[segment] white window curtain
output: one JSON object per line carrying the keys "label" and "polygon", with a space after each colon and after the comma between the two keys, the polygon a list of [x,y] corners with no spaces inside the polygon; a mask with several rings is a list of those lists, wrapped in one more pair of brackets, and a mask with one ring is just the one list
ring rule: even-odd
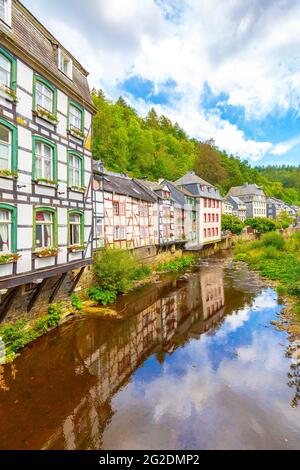
{"label": "white window curtain", "polygon": [[2,210],[1,208],[0,213],[0,253],[9,253],[11,249],[11,212],[7,210]]}
{"label": "white window curtain", "polygon": [[36,214],[36,248],[38,249],[45,248],[49,248],[53,247],[53,214],[49,212],[43,211],[38,211]]}
{"label": "white window curtain", "polygon": [[77,187],[81,186],[81,164],[82,164],[81,160],[78,156],[74,155],[70,155],[69,160],[69,185],[72,187],[77,186]]}
{"label": "white window curtain", "polygon": [[36,178],[41,179],[53,180],[53,148],[48,145],[41,142],[36,142],[36,154],[35,156],[36,160],[35,165],[36,163]]}
{"label": "white window curtain", "polygon": [[76,129],[81,130],[82,126],[82,113],[79,109],[72,105],[70,105],[69,112],[69,120],[71,128],[75,128]]}
{"label": "white window curtain", "polygon": [[80,237],[81,231],[81,216],[78,214],[72,214],[69,219],[70,227],[70,245],[79,245],[81,242],[81,235]]}
{"label": "white window curtain", "polygon": [[4,55],[0,54],[0,85],[4,85],[5,87],[10,88],[11,82],[11,63]]}
{"label": "white window curtain", "polygon": [[36,83],[36,103],[37,107],[40,107],[46,110],[51,113],[52,113],[53,109],[53,101],[54,99],[52,90],[42,83],[38,81]]}
{"label": "white window curtain", "polygon": [[7,127],[0,124],[0,170],[10,170],[11,168],[11,158],[12,146],[11,148],[12,142],[12,133]]}

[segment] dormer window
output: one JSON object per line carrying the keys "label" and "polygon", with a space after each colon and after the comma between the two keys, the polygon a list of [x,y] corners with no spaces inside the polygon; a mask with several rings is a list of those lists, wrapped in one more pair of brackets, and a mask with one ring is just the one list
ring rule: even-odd
{"label": "dormer window", "polygon": [[4,22],[10,26],[11,24],[11,0],[0,0],[0,20]]}
{"label": "dormer window", "polygon": [[58,57],[58,66],[61,72],[65,75],[72,80],[73,74],[73,63],[71,59],[60,49],[59,48]]}

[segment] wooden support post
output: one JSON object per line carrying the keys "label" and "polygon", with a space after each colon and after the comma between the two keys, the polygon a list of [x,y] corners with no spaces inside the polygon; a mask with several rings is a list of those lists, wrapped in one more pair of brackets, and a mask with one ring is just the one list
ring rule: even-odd
{"label": "wooden support post", "polygon": [[44,279],[37,287],[34,292],[32,297],[27,307],[27,312],[30,312],[33,307],[38,299],[44,287],[47,282],[47,279]]}
{"label": "wooden support post", "polygon": [[69,292],[70,296],[73,293],[81,278],[84,272],[85,268],[84,266],[79,272],[75,278],[73,282],[72,286]]}
{"label": "wooden support post", "polygon": [[21,286],[16,286],[16,287],[12,289],[12,290],[4,299],[1,305],[0,306],[0,322],[4,320],[4,319],[7,315],[8,314],[13,302],[14,298],[16,298],[21,288]]}
{"label": "wooden support post", "polygon": [[61,275],[52,292],[49,299],[49,303],[51,304],[55,298],[66,277],[68,273],[69,272],[66,272]]}

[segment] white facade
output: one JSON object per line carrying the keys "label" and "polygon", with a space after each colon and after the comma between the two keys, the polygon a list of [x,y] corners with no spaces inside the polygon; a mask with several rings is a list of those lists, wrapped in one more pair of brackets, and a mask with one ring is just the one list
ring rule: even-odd
{"label": "white facade", "polygon": [[[10,79],[9,84],[0,83],[0,131],[1,157],[8,156],[8,162],[2,161],[0,168],[0,218],[11,217],[10,229],[0,228],[0,287],[15,286],[36,279],[42,279],[65,269],[77,268],[91,261],[92,251],[92,164],[91,127],[93,108],[91,104],[85,104],[76,91],[76,84],[70,82],[69,90],[64,82],[61,87],[57,83],[57,77],[45,69],[43,75],[38,64],[36,70],[33,65],[34,57],[15,53],[14,16],[22,18],[30,25],[30,32],[36,31],[37,38],[44,35],[42,27],[34,30],[31,22],[36,25],[29,12],[24,12],[22,6],[13,1],[12,36],[0,46],[0,58],[8,59]],[[81,129],[75,134],[70,131],[70,103],[76,103],[80,111]],[[73,64],[76,74],[86,81],[86,77],[77,66]],[[4,139],[9,131],[9,145]],[[49,103],[51,113],[46,109]],[[39,106],[42,102],[46,108]]]}

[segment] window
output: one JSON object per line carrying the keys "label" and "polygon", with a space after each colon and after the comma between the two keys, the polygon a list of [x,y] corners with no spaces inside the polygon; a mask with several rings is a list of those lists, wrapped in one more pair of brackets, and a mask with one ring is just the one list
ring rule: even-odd
{"label": "window", "polygon": [[207,208],[207,200],[205,197],[204,202],[204,207]]}
{"label": "window", "polygon": [[120,203],[119,206],[120,215],[124,216],[126,213],[126,203]]}
{"label": "window", "polygon": [[12,236],[11,238],[12,232],[11,228],[12,226],[12,218],[11,211],[9,210],[0,209],[0,253],[10,253],[11,251],[11,244]]}
{"label": "window", "polygon": [[17,155],[18,151],[17,144],[17,128],[12,125],[4,120],[0,118],[0,171],[17,171]]}
{"label": "window", "polygon": [[49,209],[41,209],[35,209],[35,221],[34,219],[35,227],[35,232],[34,249],[54,248],[57,244],[56,239],[56,215],[55,210]]}
{"label": "window", "polygon": [[207,236],[207,229],[204,229],[204,238],[208,237]]}
{"label": "window", "polygon": [[56,116],[57,91],[49,82],[42,77],[35,75],[34,80],[33,107],[34,111],[40,112],[40,117],[47,117],[47,114],[41,112],[45,111],[50,114]]}
{"label": "window", "polygon": [[125,231],[125,227],[119,226],[115,226],[114,229],[114,240],[125,240],[126,238]]}
{"label": "window", "polygon": [[1,20],[9,25],[11,24],[11,0],[0,0],[0,20]]}
{"label": "window", "polygon": [[6,87],[10,88],[11,82],[11,61],[7,59],[4,55],[0,54],[0,83]]}
{"label": "window", "polygon": [[96,247],[99,248],[103,247],[104,243],[104,222],[102,218],[96,218],[95,228],[96,236]]}
{"label": "window", "polygon": [[70,100],[69,102],[69,106],[68,127],[69,131],[75,131],[76,136],[80,138],[80,137],[84,136],[84,110],[81,106],[74,102]]}
{"label": "window", "polygon": [[83,187],[84,185],[84,177],[83,164],[83,160],[82,156],[73,152],[69,152],[68,165],[69,170],[68,175],[68,181],[69,187]]}
{"label": "window", "polygon": [[68,78],[72,79],[73,73],[73,63],[71,59],[60,49],[59,48],[58,59],[58,66],[59,70],[65,74]]}
{"label": "window", "polygon": [[115,216],[119,216],[120,214],[119,203],[117,202],[113,202],[113,212]]}
{"label": "window", "polygon": [[3,125],[0,125],[0,170],[10,170],[11,168],[11,157],[12,137],[11,133],[12,134],[11,130]]}
{"label": "window", "polygon": [[38,136],[33,136],[33,180],[40,180],[55,184],[57,179],[57,161],[56,146],[52,142],[48,140]]}
{"label": "window", "polygon": [[82,245],[84,241],[84,231],[83,218],[83,214],[78,212],[70,212],[69,215],[69,245],[71,246],[78,245]]}

